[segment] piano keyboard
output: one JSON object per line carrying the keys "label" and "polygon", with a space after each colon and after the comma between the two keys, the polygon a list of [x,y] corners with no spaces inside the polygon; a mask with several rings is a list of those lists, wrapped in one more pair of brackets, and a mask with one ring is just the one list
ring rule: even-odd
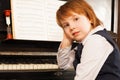
{"label": "piano keyboard", "polygon": [[42,70],[43,68],[43,70],[47,69],[51,69],[49,70],[54,69],[58,69],[58,65],[56,64],[1,64],[0,66],[0,70],[4,71],[5,70]]}
{"label": "piano keyboard", "polygon": [[5,55],[1,55],[0,58],[0,71],[16,70],[20,70],[18,71],[23,70],[53,70],[54,68],[54,70],[58,69],[57,61],[56,60],[56,56],[40,56],[42,55],[38,56],[32,56],[28,55],[30,56],[24,55],[18,55],[20,56],[16,55],[13,55],[9,56]]}

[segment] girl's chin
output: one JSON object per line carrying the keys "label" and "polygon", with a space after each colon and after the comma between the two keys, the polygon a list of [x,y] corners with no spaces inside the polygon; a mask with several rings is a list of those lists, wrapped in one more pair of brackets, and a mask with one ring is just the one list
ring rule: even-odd
{"label": "girl's chin", "polygon": [[79,38],[75,38],[74,41],[79,42],[81,42],[81,39]]}

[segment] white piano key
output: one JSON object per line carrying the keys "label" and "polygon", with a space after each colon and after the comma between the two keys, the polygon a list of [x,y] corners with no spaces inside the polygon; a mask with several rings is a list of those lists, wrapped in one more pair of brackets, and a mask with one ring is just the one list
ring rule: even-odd
{"label": "white piano key", "polygon": [[30,65],[29,64],[25,64],[24,66],[26,71],[27,70],[28,70]]}
{"label": "white piano key", "polygon": [[29,69],[33,69],[33,64],[30,64],[29,67]]}
{"label": "white piano key", "polygon": [[20,69],[23,70],[25,69],[24,64],[20,64]]}
{"label": "white piano key", "polygon": [[40,69],[38,70],[42,69],[40,70],[45,69],[58,69],[58,65],[56,64],[0,64],[0,70],[35,70]]}
{"label": "white piano key", "polygon": [[12,64],[12,66],[13,70],[17,70],[17,65],[16,64]]}
{"label": "white piano key", "polygon": [[16,70],[20,70],[21,69],[21,65],[19,64],[16,65]]}
{"label": "white piano key", "polygon": [[13,70],[13,68],[12,64],[8,64],[8,70]]}
{"label": "white piano key", "polygon": [[53,65],[49,64],[48,63],[47,68],[51,69],[53,67],[51,66]]}
{"label": "white piano key", "polygon": [[3,70],[4,68],[3,64],[0,65],[0,70]]}
{"label": "white piano key", "polygon": [[35,69],[38,69],[38,67],[36,63],[35,65],[33,65],[34,70]]}
{"label": "white piano key", "polygon": [[3,70],[8,70],[8,65],[7,64],[3,64],[4,67]]}
{"label": "white piano key", "polygon": [[43,65],[45,69],[48,69],[48,64],[44,64],[46,65]]}

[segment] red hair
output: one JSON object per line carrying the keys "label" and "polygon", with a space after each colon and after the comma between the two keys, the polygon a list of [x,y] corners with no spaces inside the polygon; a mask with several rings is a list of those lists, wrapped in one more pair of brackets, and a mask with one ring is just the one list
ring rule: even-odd
{"label": "red hair", "polygon": [[71,0],[67,2],[63,5],[61,6],[60,7],[56,13],[56,18],[58,25],[62,27],[61,21],[68,17],[72,15],[72,12],[76,12],[74,13],[85,15],[91,22],[92,27],[94,28],[103,23],[96,17],[96,16],[91,6],[86,2],[84,1],[86,0]]}

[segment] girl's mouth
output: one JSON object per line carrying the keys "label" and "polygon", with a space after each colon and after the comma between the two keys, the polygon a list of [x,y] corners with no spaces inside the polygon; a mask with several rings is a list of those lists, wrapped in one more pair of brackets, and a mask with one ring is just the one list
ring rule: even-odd
{"label": "girl's mouth", "polygon": [[71,35],[76,36],[79,34],[79,31],[78,31],[76,32],[75,32]]}

